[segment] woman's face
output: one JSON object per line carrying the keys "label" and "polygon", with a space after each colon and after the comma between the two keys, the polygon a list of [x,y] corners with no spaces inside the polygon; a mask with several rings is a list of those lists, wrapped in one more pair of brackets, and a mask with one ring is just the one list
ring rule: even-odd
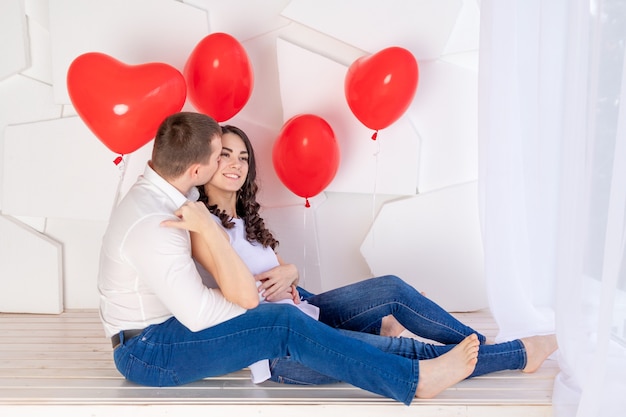
{"label": "woman's face", "polygon": [[222,135],[222,149],[217,170],[209,182],[211,186],[221,190],[237,192],[244,184],[248,174],[248,168],[249,155],[244,142],[239,136],[233,133],[226,133]]}

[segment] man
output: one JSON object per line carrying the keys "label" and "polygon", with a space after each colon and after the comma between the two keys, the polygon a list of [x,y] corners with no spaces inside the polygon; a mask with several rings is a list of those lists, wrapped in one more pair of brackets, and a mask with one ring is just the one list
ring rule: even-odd
{"label": "man", "polygon": [[[228,280],[220,283],[221,291],[209,289],[203,285],[189,251],[190,239],[188,231],[159,226],[163,220],[172,219],[176,210],[198,197],[195,186],[206,183],[215,172],[221,150],[221,129],[216,121],[205,115],[197,113],[178,113],[166,119],[157,132],[151,161],[147,165],[144,173],[113,212],[102,246],[99,282],[101,297],[101,315],[107,336],[115,338],[114,344],[121,343],[121,331],[144,328],[162,322],[173,315],[191,330],[201,330],[244,313],[246,308],[254,308],[259,301],[252,276],[231,247],[228,240],[219,227],[207,228],[207,241],[211,246],[211,252],[219,255],[213,260],[217,276],[229,276]],[[207,226],[213,226],[213,222],[207,222]],[[250,291],[244,291],[247,285]]]}
{"label": "man", "polygon": [[[221,148],[221,127],[207,115],[183,112],[168,116],[161,125],[155,137],[152,157],[143,174],[114,210],[103,239],[98,285],[101,296],[100,313],[107,336],[111,337],[116,365],[121,374],[133,382],[153,386],[173,386],[238,370],[263,359],[289,357],[307,367],[330,377],[409,404],[416,394],[430,397],[471,374],[476,365],[479,341],[474,335],[434,360],[420,360],[384,352],[363,341],[355,339],[311,318],[298,309],[286,304],[266,303],[260,305],[254,277],[232,248],[226,235],[202,203],[196,202],[196,186],[208,182],[216,170]],[[207,245],[208,259],[204,262],[220,289],[210,289],[204,286],[191,256],[190,232],[198,234],[198,240]]]}

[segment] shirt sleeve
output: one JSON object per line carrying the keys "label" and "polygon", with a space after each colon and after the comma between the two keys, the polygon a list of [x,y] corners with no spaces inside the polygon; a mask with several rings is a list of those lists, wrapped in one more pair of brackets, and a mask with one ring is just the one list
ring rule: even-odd
{"label": "shirt sleeve", "polygon": [[165,215],[152,215],[136,223],[127,233],[121,253],[135,269],[140,280],[149,288],[176,319],[192,331],[198,331],[218,324],[244,313],[245,309],[225,299],[220,289],[209,289],[204,285],[191,256],[191,243],[188,231],[175,228],[160,226],[161,221],[173,218]]}

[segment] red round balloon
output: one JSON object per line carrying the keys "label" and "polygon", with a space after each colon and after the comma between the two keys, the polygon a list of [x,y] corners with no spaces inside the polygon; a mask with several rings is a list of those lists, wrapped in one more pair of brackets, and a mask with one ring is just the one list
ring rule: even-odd
{"label": "red round balloon", "polygon": [[67,86],[70,99],[78,114],[93,133],[112,151],[123,155],[133,152],[150,141],[155,135],[161,122],[168,116],[181,110],[186,100],[186,87],[183,75],[176,69],[164,63],[149,63],[135,66],[127,65],[105,54],[93,52],[78,56],[70,65],[67,75]]}
{"label": "red round balloon", "polygon": [[389,47],[375,54],[362,57],[353,62],[349,68],[345,80],[345,95],[349,106],[354,115],[366,126],[375,130],[386,128],[402,116],[409,106],[415,94],[418,82],[418,67],[417,62],[411,53],[405,49],[398,47]]}
{"label": "red round balloon", "polygon": [[292,117],[283,126],[273,148],[272,158],[274,167],[278,177],[288,189],[298,196],[306,198],[312,197],[324,190],[333,179],[338,169],[340,157],[340,151],[331,126],[323,119],[313,114],[305,114]]}
{"label": "red round balloon", "polygon": [[211,116],[219,122],[225,121],[231,118],[241,110],[251,96],[254,80],[252,67],[244,48],[234,37],[224,33],[213,33],[202,39],[190,54],[183,71],[187,84],[189,98],[194,107],[201,112]]}

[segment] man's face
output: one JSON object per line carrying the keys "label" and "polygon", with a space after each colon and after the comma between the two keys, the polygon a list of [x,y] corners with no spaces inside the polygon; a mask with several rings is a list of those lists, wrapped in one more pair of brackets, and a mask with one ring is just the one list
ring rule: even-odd
{"label": "man's face", "polygon": [[209,157],[207,162],[202,166],[201,170],[201,174],[196,185],[202,185],[208,182],[212,178],[216,171],[218,167],[222,146],[221,137],[216,135],[210,143],[211,153]]}

